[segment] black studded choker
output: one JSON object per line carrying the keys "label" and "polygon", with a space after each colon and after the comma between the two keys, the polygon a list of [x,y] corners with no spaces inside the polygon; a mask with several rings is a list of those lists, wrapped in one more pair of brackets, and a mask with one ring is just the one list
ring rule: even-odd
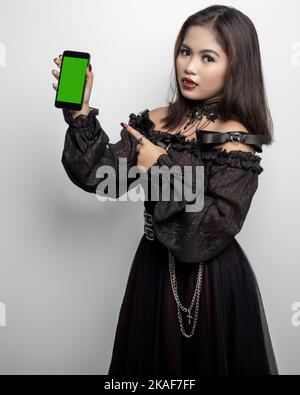
{"label": "black studded choker", "polygon": [[[183,127],[175,133],[177,134],[181,134],[187,137],[194,133],[194,127],[196,124],[196,129],[201,129],[206,127],[210,123],[215,121],[219,116],[219,106],[222,99],[220,98],[215,98],[211,99],[207,99],[200,101],[196,104],[192,106],[187,115],[187,120]],[[207,118],[201,126],[201,122],[204,116]],[[186,133],[193,127],[193,131],[189,134]]]}

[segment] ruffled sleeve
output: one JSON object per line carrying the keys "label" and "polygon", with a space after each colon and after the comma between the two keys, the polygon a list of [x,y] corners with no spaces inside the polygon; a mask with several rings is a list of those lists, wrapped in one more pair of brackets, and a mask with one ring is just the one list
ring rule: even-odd
{"label": "ruffled sleeve", "polygon": [[[153,219],[153,226],[154,234],[160,243],[166,247],[179,261],[187,263],[196,263],[208,261],[218,255],[232,240],[240,232],[258,186],[258,177],[263,170],[260,164],[261,158],[249,152],[237,151],[226,152],[216,148],[202,153],[197,165],[205,167],[205,178],[202,189],[203,207],[200,211],[189,212],[185,209],[189,203],[184,198],[180,201],[163,201],[159,200],[154,206]],[[177,162],[175,153],[170,150],[170,154],[164,154],[158,158],[156,165],[171,168]]]}
{"label": "ruffled sleeve", "polygon": [[[68,109],[63,109],[63,113],[64,119],[69,126],[66,132],[64,146],[61,161],[66,172],[71,181],[76,185],[87,192],[100,194],[102,196],[108,196],[113,198],[117,198],[131,189],[131,185],[136,181],[136,177],[129,177],[128,173],[131,167],[137,165],[136,139],[129,133],[122,129],[121,133],[121,139],[115,144],[111,143],[109,138],[96,117],[99,113],[98,109],[92,107],[88,115],[80,115],[74,119]],[[97,172],[100,167],[108,165],[115,173],[115,188],[100,188],[100,183],[107,178],[104,174]],[[127,175],[127,188],[123,189],[124,183],[122,181],[122,191],[119,187],[120,170],[119,163],[119,158],[127,158],[125,162],[126,169],[121,173]]]}

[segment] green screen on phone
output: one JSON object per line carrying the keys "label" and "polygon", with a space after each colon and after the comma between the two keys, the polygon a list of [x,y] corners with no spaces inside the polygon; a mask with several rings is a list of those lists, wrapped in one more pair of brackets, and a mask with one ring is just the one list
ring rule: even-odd
{"label": "green screen on phone", "polygon": [[63,60],[58,90],[57,95],[57,101],[67,102],[72,103],[80,104],[82,99],[83,90],[86,76],[86,71],[88,64],[88,59],[84,59],[72,57],[65,56]]}

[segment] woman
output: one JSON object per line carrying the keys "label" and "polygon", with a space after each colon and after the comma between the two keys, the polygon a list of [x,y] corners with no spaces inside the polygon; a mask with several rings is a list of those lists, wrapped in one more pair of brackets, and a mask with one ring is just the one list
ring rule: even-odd
{"label": "woman", "polygon": [[[258,38],[255,28],[249,18],[235,8],[216,5],[191,15],[184,23],[177,38],[174,54],[176,77],[175,100],[168,101],[168,106],[130,114],[129,125],[122,124],[121,140],[114,144],[109,143],[109,138],[96,118],[98,110],[88,105],[94,76],[90,69],[86,71],[88,79],[83,108],[80,112],[63,109],[64,117],[69,126],[66,135],[62,163],[70,179],[81,188],[95,194],[102,179],[95,176],[100,165],[111,165],[118,173],[118,158],[127,158],[127,171],[137,164],[147,170],[147,175],[154,167],[191,166],[204,166],[204,198],[202,211],[187,211],[188,202],[184,198],[178,201],[172,200],[145,201],[145,233],[142,237],[133,260],[120,313],[109,371],[111,375],[175,374],[202,375],[216,374],[241,375],[259,374],[277,375],[278,371],[259,289],[254,273],[244,252],[234,236],[240,232],[258,185],[258,179],[263,170],[260,164],[261,158],[255,152],[262,152],[262,144],[272,144],[272,122],[265,95]],[[129,190],[136,178],[127,176]],[[121,191],[117,188],[111,195],[118,197]],[[56,64],[60,67],[60,59],[55,59]]]}

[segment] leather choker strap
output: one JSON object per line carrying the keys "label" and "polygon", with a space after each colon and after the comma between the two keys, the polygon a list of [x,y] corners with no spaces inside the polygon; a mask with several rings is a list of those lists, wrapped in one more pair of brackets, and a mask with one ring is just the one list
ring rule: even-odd
{"label": "leather choker strap", "polygon": [[241,143],[248,144],[253,146],[256,152],[262,153],[262,145],[267,144],[268,142],[267,136],[263,135],[257,135],[249,134],[245,132],[221,132],[205,131],[196,131],[197,139],[198,144],[213,144],[231,142]]}

